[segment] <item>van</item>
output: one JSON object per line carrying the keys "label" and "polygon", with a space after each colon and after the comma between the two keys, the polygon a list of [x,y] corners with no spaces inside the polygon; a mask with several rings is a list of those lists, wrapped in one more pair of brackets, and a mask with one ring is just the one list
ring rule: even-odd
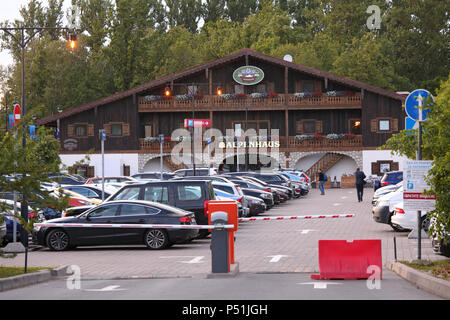
{"label": "van", "polygon": [[[208,218],[205,203],[206,201],[215,200],[215,196],[211,181],[191,180],[169,180],[167,181],[154,181],[129,185],[124,186],[114,194],[104,201],[106,202],[116,200],[141,200],[161,203],[188,211],[194,212],[197,224],[202,225],[208,225]],[[200,230],[199,237],[201,238],[205,237],[210,233],[206,230]]]}

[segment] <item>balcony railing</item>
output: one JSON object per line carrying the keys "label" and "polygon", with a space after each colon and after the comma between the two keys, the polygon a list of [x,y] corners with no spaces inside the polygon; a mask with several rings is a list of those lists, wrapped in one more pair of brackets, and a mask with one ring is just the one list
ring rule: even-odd
{"label": "balcony railing", "polygon": [[[326,150],[330,151],[333,150],[337,151],[350,150],[358,150],[362,148],[362,135],[357,135],[352,138],[340,139],[319,139],[299,140],[294,137],[279,137],[280,145],[279,149],[281,152],[310,151],[321,151]],[[160,142],[148,142],[143,139],[140,139],[140,150],[150,153],[160,153]],[[171,141],[163,143],[163,153],[170,153],[172,149],[179,142]],[[202,150],[205,150],[206,146],[206,142],[202,142]],[[267,152],[271,152],[271,148],[267,148]],[[255,148],[250,148],[251,150],[255,150]]]}
{"label": "balcony railing", "polygon": [[221,110],[222,111],[242,110],[246,108],[250,110],[279,109],[334,109],[361,108],[361,95],[357,93],[353,96],[327,96],[327,95],[299,98],[292,94],[281,94],[275,97],[259,98],[253,98],[248,95],[231,99],[226,99],[221,96],[214,95],[188,100],[177,100],[174,96],[169,99],[163,98],[160,100],[149,100],[144,97],[139,97],[139,112],[152,112],[189,111],[193,108],[197,111]]}

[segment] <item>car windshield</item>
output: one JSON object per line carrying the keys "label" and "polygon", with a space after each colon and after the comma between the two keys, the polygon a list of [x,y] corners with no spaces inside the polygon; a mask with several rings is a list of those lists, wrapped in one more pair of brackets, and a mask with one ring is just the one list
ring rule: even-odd
{"label": "car windshield", "polygon": [[138,200],[140,191],[140,187],[131,187],[129,188],[125,188],[118,192],[111,200]]}

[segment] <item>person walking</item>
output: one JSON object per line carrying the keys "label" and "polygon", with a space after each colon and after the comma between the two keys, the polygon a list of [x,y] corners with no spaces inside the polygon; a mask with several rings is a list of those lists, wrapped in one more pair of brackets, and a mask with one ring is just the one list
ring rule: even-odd
{"label": "person walking", "polygon": [[358,167],[355,173],[355,180],[356,188],[357,192],[358,202],[362,202],[363,200],[363,193],[365,181],[366,176],[363,171],[360,170]]}
{"label": "person walking", "polygon": [[319,169],[318,172],[319,189],[321,191],[321,195],[325,195],[324,189],[325,175],[322,171],[323,170]]}

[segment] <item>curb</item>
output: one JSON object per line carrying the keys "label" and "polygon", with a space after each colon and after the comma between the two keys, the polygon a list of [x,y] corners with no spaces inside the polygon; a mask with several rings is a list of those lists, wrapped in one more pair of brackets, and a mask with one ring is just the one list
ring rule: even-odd
{"label": "curb", "polygon": [[21,275],[19,275],[3,279],[0,279],[0,292],[18,288],[27,286],[52,280],[53,278],[61,276],[66,275],[66,271],[68,266],[64,266],[55,269],[49,270],[42,270],[37,272]]}
{"label": "curb", "polygon": [[436,278],[425,273],[412,268],[400,263],[396,262],[388,262],[386,265],[387,268],[397,274],[401,277],[417,286],[417,287],[437,296],[450,300],[450,281],[445,280]]}

